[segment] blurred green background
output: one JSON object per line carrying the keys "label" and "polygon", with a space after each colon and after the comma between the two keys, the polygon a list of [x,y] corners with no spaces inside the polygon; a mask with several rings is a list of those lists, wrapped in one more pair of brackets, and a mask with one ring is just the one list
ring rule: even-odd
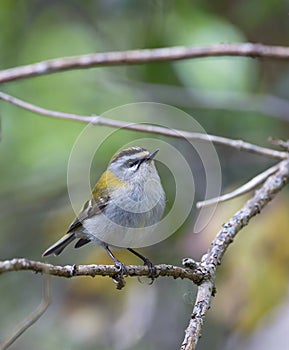
{"label": "blurred green background", "polygon": [[[289,123],[289,67],[286,61],[230,57],[147,64],[137,66],[109,67],[66,72],[8,83],[2,86],[3,91],[45,108],[84,115],[99,114],[123,104],[146,101],[166,103],[184,110],[199,122],[208,133],[235,138],[267,146],[267,137],[288,138]],[[182,45],[199,45],[250,41],[273,45],[289,45],[288,1],[277,2],[272,0],[217,1],[81,1],[1,0],[0,5],[0,64],[3,69],[57,57],[109,51]],[[44,316],[13,345],[11,349],[157,349],[176,349],[180,344],[191,313],[195,289],[189,282],[160,278],[150,287],[146,281],[128,280],[126,288],[119,293],[109,278],[82,278],[71,279],[51,278],[52,304]],[[0,239],[0,260],[18,257],[40,260],[42,252],[64,232],[74,217],[67,191],[67,166],[72,147],[85,124],[42,117],[1,102],[0,203],[1,232]],[[224,260],[217,283],[218,292],[208,316],[199,349],[257,349],[286,348],[289,340],[288,332],[279,333],[289,314],[288,297],[289,249],[288,192],[284,191],[236,240]],[[157,245],[141,250],[156,263],[180,264],[182,257],[193,256],[196,260],[205,252],[211,239],[221,226],[246,200],[242,198],[220,206],[209,227],[202,234],[192,235],[195,211],[176,234]],[[25,271],[0,276],[0,340],[6,336],[34,309],[41,299],[42,277]],[[235,188],[272,164],[272,160],[217,146],[222,168],[223,192]],[[95,182],[116,150],[140,135],[136,132],[121,131],[107,141],[92,164],[91,181]],[[94,263],[111,263],[101,248],[88,246],[80,250],[67,249],[60,257],[46,259],[53,264]],[[202,168],[192,160],[191,166],[195,176],[196,198],[203,198]],[[160,171],[170,204],[173,200],[175,190],[167,169],[159,164]],[[190,160],[191,150],[184,141],[158,137],[170,142]],[[127,263],[140,263],[123,251],[117,251],[118,258]],[[100,137],[106,128],[95,128],[95,138]],[[83,175],[80,162],[77,177],[80,183]]]}

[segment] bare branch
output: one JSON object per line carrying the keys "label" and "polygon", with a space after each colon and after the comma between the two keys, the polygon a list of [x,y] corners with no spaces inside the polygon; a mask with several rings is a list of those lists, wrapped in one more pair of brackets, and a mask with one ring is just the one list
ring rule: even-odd
{"label": "bare branch", "polygon": [[180,350],[195,350],[200,337],[202,328],[206,313],[210,306],[211,298],[214,291],[214,286],[216,275],[216,270],[225,252],[239,231],[246,226],[253,217],[259,213],[289,181],[289,158],[279,164],[279,168],[278,172],[268,178],[262,187],[256,191],[254,197],[247,202],[223,227],[216,236],[206,254],[202,257],[201,262],[198,268],[207,272],[208,278],[205,278],[198,288],[197,297],[189,323],[185,333],[185,337]]}
{"label": "bare branch", "polygon": [[0,91],[0,99],[32,112],[50,117],[68,119],[100,126],[107,126],[117,128],[122,128],[141,132],[145,132],[179,138],[185,138],[185,139],[202,141],[211,142],[235,148],[244,151],[278,159],[287,159],[287,153],[286,153],[255,145],[241,140],[236,140],[218,136],[175,129],[170,129],[158,126],[146,124],[139,124],[111,119],[98,116],[85,116],[49,110],[26,102]]}
{"label": "bare branch", "polygon": [[[98,276],[105,276],[113,278],[119,274],[119,271],[117,267],[113,265],[75,265],[57,266],[50,264],[37,261],[28,260],[23,258],[15,258],[11,260],[0,261],[0,275],[7,272],[23,270],[29,270],[40,273],[69,278],[76,276],[89,276],[93,277]],[[204,275],[199,271],[195,271],[177,266],[161,264],[162,265],[155,265],[155,277],[164,276],[183,279],[187,278],[199,284]],[[147,266],[139,266],[131,265],[127,266],[128,276],[149,276],[150,272]]]}
{"label": "bare branch", "polygon": [[51,300],[50,293],[50,285],[49,276],[44,274],[43,279],[43,295],[42,300],[38,307],[21,323],[12,335],[2,342],[0,344],[0,349],[3,350],[8,349],[16,340],[42,316],[45,312],[50,304]]}
{"label": "bare branch", "polygon": [[82,116],[69,113],[65,113],[57,111],[49,110],[29,103],[2,92],[0,92],[0,100],[2,100],[8,102],[21,108],[37,114],[38,114],[55,118],[67,119],[72,120],[88,123],[92,123],[95,119],[97,117],[87,116]]}
{"label": "bare branch", "polygon": [[280,164],[278,164],[271,167],[265,171],[256,176],[252,179],[240,187],[235,190],[231,192],[218,197],[203,201],[200,201],[196,203],[196,207],[199,208],[208,206],[227,201],[234,198],[242,195],[254,189],[261,184],[270,176],[280,169]]}
{"label": "bare branch", "polygon": [[213,292],[214,285],[211,280],[207,280],[198,287],[198,291],[190,321],[188,326],[185,332],[185,336],[182,344],[180,350],[192,350],[196,349],[199,337],[200,337],[205,318],[206,313],[210,306],[211,296]]}
{"label": "bare branch", "polygon": [[2,70],[0,73],[0,83],[31,77],[54,73],[67,70],[88,68],[101,66],[126,65],[133,65],[153,62],[172,61],[205,57],[222,56],[240,56],[269,58],[280,59],[289,59],[289,48],[281,46],[269,46],[260,44],[246,43],[238,43],[236,44],[220,44],[208,46],[194,47],[174,47],[151,49],[98,53],[72,57],[60,58],[44,61],[33,64]]}

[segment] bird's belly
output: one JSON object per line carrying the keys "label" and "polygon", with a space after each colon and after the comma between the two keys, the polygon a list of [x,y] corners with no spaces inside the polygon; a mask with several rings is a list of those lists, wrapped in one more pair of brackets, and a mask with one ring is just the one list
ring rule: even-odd
{"label": "bird's belly", "polygon": [[111,203],[102,213],[86,219],[82,223],[84,230],[82,231],[82,235],[99,244],[103,242],[109,245],[120,247],[142,247],[141,243],[147,235],[151,235],[156,227],[154,225],[162,218],[164,206],[161,201],[147,211],[143,211],[144,207],[143,202],[140,206],[136,203],[132,210],[126,210],[120,205]]}

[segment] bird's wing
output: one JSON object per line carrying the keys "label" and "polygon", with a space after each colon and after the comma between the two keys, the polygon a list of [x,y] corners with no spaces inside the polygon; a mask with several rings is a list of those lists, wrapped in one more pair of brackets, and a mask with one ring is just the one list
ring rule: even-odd
{"label": "bird's wing", "polygon": [[101,213],[104,210],[108,203],[110,199],[108,195],[105,194],[101,196],[96,197],[98,198],[96,199],[91,199],[86,202],[83,207],[76,219],[72,222],[67,232],[68,233],[69,233],[80,227],[85,219],[90,218]]}

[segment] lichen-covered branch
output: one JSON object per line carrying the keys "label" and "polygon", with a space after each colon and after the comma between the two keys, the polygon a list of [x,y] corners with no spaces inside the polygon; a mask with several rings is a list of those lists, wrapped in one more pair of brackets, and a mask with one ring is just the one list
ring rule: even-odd
{"label": "lichen-covered branch", "polygon": [[[207,275],[199,285],[195,303],[189,324],[185,332],[185,337],[181,346],[181,350],[195,350],[200,337],[206,313],[210,306],[211,300],[214,290],[214,285],[217,267],[221,262],[222,257],[238,232],[247,225],[252,218],[259,213],[289,181],[289,159],[281,162],[279,167],[279,171],[267,179],[261,188],[256,191],[254,196],[226,223],[216,236],[206,254],[202,258],[199,267],[202,271],[206,271]],[[190,261],[184,261],[184,266],[190,266]]]}
{"label": "lichen-covered branch", "polygon": [[[0,274],[1,274],[13,271],[28,270],[38,273],[43,273],[55,276],[68,278],[78,276],[89,276],[93,277],[98,276],[105,276],[113,278],[119,274],[119,271],[117,267],[113,265],[74,265],[58,266],[42,262],[30,260],[22,258],[15,258],[10,260],[0,261]],[[198,284],[203,277],[202,273],[199,271],[194,271],[188,268],[184,268],[171,265],[161,264],[159,265],[155,265],[155,278],[162,276],[185,279],[184,278],[189,279]],[[127,268],[128,276],[148,276],[150,272],[147,266],[141,266],[129,265]]]}

